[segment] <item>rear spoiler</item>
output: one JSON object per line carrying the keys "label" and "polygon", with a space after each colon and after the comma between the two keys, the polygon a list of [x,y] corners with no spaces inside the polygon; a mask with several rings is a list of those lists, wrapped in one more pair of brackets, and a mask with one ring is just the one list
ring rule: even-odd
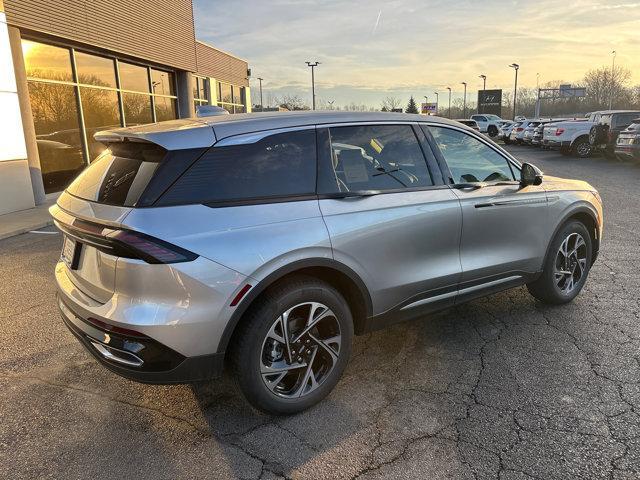
{"label": "rear spoiler", "polygon": [[182,119],[173,121],[100,131],[94,134],[95,140],[106,145],[123,141],[152,143],[160,146],[167,150],[176,150],[192,148],[208,148],[215,143],[216,137],[212,127],[196,119]]}

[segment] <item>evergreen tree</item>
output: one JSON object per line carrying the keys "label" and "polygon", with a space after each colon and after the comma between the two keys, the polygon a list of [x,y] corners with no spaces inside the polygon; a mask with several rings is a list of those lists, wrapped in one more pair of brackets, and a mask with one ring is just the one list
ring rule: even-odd
{"label": "evergreen tree", "polygon": [[414,96],[411,96],[405,110],[405,113],[411,113],[415,114],[419,113],[418,110],[416,103],[413,97]]}

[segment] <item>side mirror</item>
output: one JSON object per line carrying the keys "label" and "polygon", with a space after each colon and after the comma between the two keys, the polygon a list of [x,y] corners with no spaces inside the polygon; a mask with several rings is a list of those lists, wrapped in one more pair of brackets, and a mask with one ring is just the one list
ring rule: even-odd
{"label": "side mirror", "polygon": [[523,163],[521,169],[521,177],[520,182],[522,186],[537,185],[541,185],[543,178],[543,173],[540,169],[533,165],[529,163]]}

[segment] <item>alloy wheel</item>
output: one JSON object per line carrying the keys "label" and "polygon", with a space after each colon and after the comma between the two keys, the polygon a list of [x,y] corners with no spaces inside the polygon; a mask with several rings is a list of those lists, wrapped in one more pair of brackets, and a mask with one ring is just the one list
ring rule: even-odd
{"label": "alloy wheel", "polygon": [[578,144],[577,148],[577,152],[580,157],[584,157],[588,156],[591,152],[591,145],[586,142],[582,142]]}
{"label": "alloy wheel", "polygon": [[338,361],[341,345],[341,334],[339,321],[333,311],[324,304],[316,302],[305,302],[288,309],[274,320],[263,341],[260,362],[260,373],[266,387],[277,396],[288,398],[299,398],[309,394],[315,390],[326,380]]}
{"label": "alloy wheel", "polygon": [[587,259],[587,246],[583,237],[578,233],[571,233],[563,241],[556,255],[554,270],[554,278],[556,286],[564,295],[568,295],[574,290],[586,273]]}

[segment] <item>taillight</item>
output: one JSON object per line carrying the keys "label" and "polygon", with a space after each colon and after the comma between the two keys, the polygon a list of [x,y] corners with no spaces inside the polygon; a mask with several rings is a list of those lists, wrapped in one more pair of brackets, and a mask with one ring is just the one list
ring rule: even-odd
{"label": "taillight", "polygon": [[557,136],[558,136],[562,135],[565,131],[565,129],[561,128],[557,128],[555,134]]}
{"label": "taillight", "polygon": [[525,129],[521,127],[517,127],[516,130],[516,132],[521,132]]}
{"label": "taillight", "polygon": [[198,255],[175,245],[142,233],[130,230],[114,228],[78,219],[75,219],[70,226],[56,221],[56,225],[63,231],[80,242],[88,244],[101,251],[116,256],[143,260],[148,263],[155,264],[177,263],[195,260]]}

